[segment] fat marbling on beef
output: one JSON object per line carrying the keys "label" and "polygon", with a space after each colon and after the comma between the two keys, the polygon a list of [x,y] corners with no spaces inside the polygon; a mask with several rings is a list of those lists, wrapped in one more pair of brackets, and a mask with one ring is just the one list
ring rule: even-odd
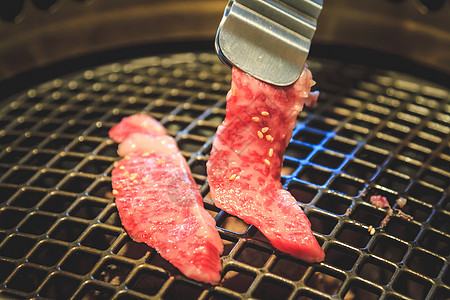
{"label": "fat marbling on beef", "polygon": [[255,225],[269,240],[278,249],[308,262],[318,262],[324,260],[324,252],[313,235],[309,221],[293,196],[287,191],[283,189],[280,181],[284,152],[290,140],[299,113],[305,105],[315,105],[319,93],[310,93],[310,89],[314,82],[310,71],[306,67],[295,84],[285,87],[274,86],[260,81],[235,67],[232,71],[232,84],[227,96],[226,118],[217,130],[211,153],[207,165],[207,174],[213,200],[218,207],[248,223]]}
{"label": "fat marbling on beef", "polygon": [[178,148],[174,139],[166,134],[165,129],[155,120],[143,114],[139,114],[125,118],[110,130],[110,137],[119,143],[118,154],[124,158],[116,163],[112,173],[112,183],[116,206],[122,223],[128,234],[137,242],[144,242],[159,252],[161,256],[169,261],[185,275],[196,280],[214,284],[220,280],[220,273],[221,268],[220,255],[223,250],[223,245],[215,226],[215,221],[203,206],[203,199],[186,163]]}

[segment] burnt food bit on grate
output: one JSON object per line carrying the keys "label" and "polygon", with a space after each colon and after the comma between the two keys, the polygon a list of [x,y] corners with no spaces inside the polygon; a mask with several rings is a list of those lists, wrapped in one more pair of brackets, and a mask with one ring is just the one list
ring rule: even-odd
{"label": "burnt food bit on grate", "polygon": [[[450,294],[450,227],[450,174],[449,117],[450,93],[448,89],[409,75],[331,60],[311,59],[310,65],[321,94],[317,108],[303,111],[285,155],[282,178],[283,187],[292,192],[311,220],[313,231],[326,253],[325,261],[319,265],[310,265],[273,249],[259,231],[215,207],[210,199],[205,167],[215,131],[225,116],[225,95],[231,80],[229,70],[219,62],[213,53],[181,53],[119,62],[78,72],[32,87],[25,87],[21,93],[5,100],[0,112],[0,297],[31,298],[39,296],[53,299],[84,298],[145,299],[149,297],[169,298],[236,299],[256,298],[299,299],[391,299],[422,298],[448,299]],[[204,285],[185,278],[176,269],[147,246],[133,241],[122,228],[113,200],[110,174],[118,146],[107,137],[108,130],[124,117],[140,112],[147,113],[161,121],[182,149],[203,196],[205,207],[215,219],[224,246],[222,279],[217,286]],[[370,204],[370,196],[384,196],[394,210],[400,208],[396,200],[402,197],[407,200],[401,211],[412,216],[412,221],[394,214],[383,228],[380,224],[388,211]],[[23,9],[19,5],[15,10],[1,11],[0,18],[11,20]],[[37,0],[32,6],[45,6]]]}

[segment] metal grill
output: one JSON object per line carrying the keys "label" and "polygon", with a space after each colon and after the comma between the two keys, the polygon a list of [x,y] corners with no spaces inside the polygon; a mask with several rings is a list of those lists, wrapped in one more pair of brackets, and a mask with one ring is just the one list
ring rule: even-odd
{"label": "metal grill", "polygon": [[[450,199],[448,194],[450,181],[450,90],[426,81],[396,72],[343,63],[335,60],[311,59],[310,65],[321,92],[318,106],[301,113],[285,158],[282,178],[284,186],[296,197],[311,221],[313,231],[327,254],[324,263],[310,265],[275,250],[258,230],[216,208],[209,197],[206,179],[206,164],[215,130],[225,116],[225,96],[230,84],[230,71],[211,53],[182,53],[119,62],[76,73],[41,84],[5,100],[0,116],[0,297],[26,298],[39,297],[62,299],[146,299],[151,298],[178,299],[355,299],[395,299],[422,298],[445,299],[450,298]],[[110,173],[117,158],[116,145],[108,137],[108,130],[123,117],[143,111],[158,119],[176,139],[201,190],[206,208],[215,219],[224,244],[222,281],[216,286],[205,285],[186,278],[152,249],[132,241],[121,226],[113,200]],[[395,209],[399,196],[408,199],[402,211],[412,216],[412,221],[393,215],[385,226],[381,226],[387,212],[370,204],[371,195],[384,195]]]}

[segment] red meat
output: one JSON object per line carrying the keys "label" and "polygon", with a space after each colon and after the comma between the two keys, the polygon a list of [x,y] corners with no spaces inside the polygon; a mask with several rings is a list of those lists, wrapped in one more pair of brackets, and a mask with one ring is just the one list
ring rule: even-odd
{"label": "red meat", "polygon": [[370,197],[370,202],[378,208],[390,208],[390,205],[386,197],[379,195],[375,195]]}
{"label": "red meat", "polygon": [[292,131],[296,124],[296,119],[304,104],[309,105],[315,104],[318,94],[314,93],[310,95],[310,88],[314,83],[310,71],[306,68],[297,82],[287,87],[279,87],[264,83],[235,68],[232,72],[232,85],[227,97],[226,118],[217,131],[207,166],[208,180],[215,205],[231,214],[237,216],[246,222],[255,225],[269,240],[277,248],[294,256],[309,262],[318,262],[324,260],[324,253],[311,231],[310,223],[295,199],[290,193],[282,188],[280,176],[284,152],[292,135]]}
{"label": "red meat", "polygon": [[220,279],[220,273],[221,267],[220,256],[223,250],[223,245],[215,226],[215,221],[203,207],[203,200],[196,184],[191,175],[190,170],[172,138],[166,135],[163,127],[156,121],[146,115],[135,115],[124,119],[110,130],[110,135],[115,141],[120,142],[119,152],[123,159],[116,163],[112,173],[112,184],[116,204],[122,224],[130,236],[137,242],[144,242],[159,252],[161,256],[169,261],[185,275],[193,279],[209,283],[217,283]]}

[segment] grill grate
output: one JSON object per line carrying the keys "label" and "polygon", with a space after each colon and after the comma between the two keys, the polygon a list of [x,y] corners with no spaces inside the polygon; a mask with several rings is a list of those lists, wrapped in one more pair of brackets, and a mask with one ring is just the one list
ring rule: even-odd
{"label": "grill grate", "polygon": [[[448,193],[450,181],[450,91],[425,81],[396,72],[342,63],[334,60],[312,59],[310,64],[321,91],[320,104],[301,113],[285,158],[282,180],[285,187],[296,197],[311,221],[313,231],[326,252],[325,263],[310,265],[274,250],[258,230],[216,208],[210,199],[206,177],[206,163],[215,130],[225,116],[225,96],[231,80],[230,73],[211,53],[183,53],[114,63],[46,82],[10,98],[0,114],[0,296],[90,299],[142,299],[154,296],[169,299],[235,299],[251,297],[265,299],[369,299],[450,298],[450,199]],[[160,120],[177,141],[205,198],[205,208],[215,217],[224,245],[222,282],[217,286],[204,285],[185,278],[151,248],[131,240],[121,226],[113,200],[110,175],[116,156],[116,146],[107,136],[109,129],[122,118],[143,111]],[[380,226],[387,213],[370,205],[369,198],[373,195],[384,195],[395,209],[397,198],[404,197],[408,202],[402,210],[415,219],[409,221],[394,215],[384,228]]]}

